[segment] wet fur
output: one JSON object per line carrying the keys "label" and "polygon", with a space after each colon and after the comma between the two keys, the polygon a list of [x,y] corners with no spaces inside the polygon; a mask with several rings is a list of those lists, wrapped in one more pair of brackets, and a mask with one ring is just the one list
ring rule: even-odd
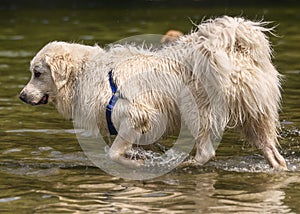
{"label": "wet fur", "polygon": [[[112,46],[108,51],[101,48],[61,42],[51,42],[38,52],[31,62],[31,71],[39,70],[43,72],[40,78],[33,77],[21,93],[25,97],[21,98],[31,104],[38,103],[45,94],[49,94],[49,100],[53,102],[60,113],[67,118],[74,118],[76,123],[80,126],[95,132],[99,129],[101,134],[108,135],[105,116],[106,106],[111,96],[111,91],[108,79],[108,71],[113,70],[114,80],[119,87],[120,97],[114,109],[112,117],[113,123],[120,131],[109,152],[110,157],[115,161],[130,167],[139,167],[143,162],[127,159],[125,155],[134,143],[140,140],[142,133],[157,133],[153,128],[160,125],[160,111],[167,115],[166,132],[172,133],[179,128],[179,109],[175,105],[182,88],[187,84],[195,99],[196,107],[189,104],[189,100],[183,100],[184,113],[183,118],[190,129],[196,140],[196,153],[195,160],[202,164],[206,162],[215,155],[214,140],[222,135],[222,131],[227,127],[238,128],[246,139],[260,149],[271,166],[277,169],[286,169],[285,161],[276,148],[278,142],[279,114],[281,96],[280,91],[280,75],[271,62],[272,53],[268,39],[265,33],[273,30],[263,27],[267,23],[247,21],[242,18],[224,17],[207,20],[199,25],[197,30],[180,37],[175,41],[159,50],[152,51],[128,46]],[[194,116],[200,114],[200,123],[195,124]],[[151,88],[158,89],[164,93],[151,93]],[[144,92],[137,95],[135,91]]]}

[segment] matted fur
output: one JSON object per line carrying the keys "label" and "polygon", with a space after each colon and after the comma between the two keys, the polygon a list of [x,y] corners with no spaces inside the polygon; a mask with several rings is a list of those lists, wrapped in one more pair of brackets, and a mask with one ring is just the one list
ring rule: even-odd
{"label": "matted fur", "polygon": [[[112,46],[107,51],[97,46],[93,47],[62,42],[52,42],[45,46],[33,59],[31,63],[31,69],[33,73],[37,70],[42,71],[40,79],[33,77],[21,93],[21,98],[25,101],[32,104],[39,104],[41,99],[45,99],[45,93],[54,102],[59,112],[67,118],[76,118],[76,123],[82,127],[94,131],[100,129],[101,134],[107,134],[108,130],[105,121],[105,110],[111,94],[108,78],[108,72],[113,70],[114,80],[118,86],[120,98],[113,111],[112,118],[114,125],[119,129],[123,120],[131,121],[122,132],[128,136],[127,140],[121,139],[118,135],[110,150],[110,155],[112,159],[125,165],[139,166],[132,160],[126,160],[125,154],[138,139],[130,134],[133,130],[142,133],[149,132],[155,127],[160,125],[159,113],[163,112],[167,119],[167,127],[166,132],[171,133],[178,129],[180,116],[175,104],[184,85],[188,86],[194,97],[197,104],[196,108],[183,99],[184,114],[183,118],[197,140],[195,159],[200,163],[204,163],[215,155],[213,140],[221,135],[226,126],[239,128],[247,140],[257,146],[262,152],[272,167],[279,169],[285,169],[286,165],[283,158],[276,149],[279,123],[278,112],[280,105],[280,75],[272,64],[271,59],[271,50],[268,38],[264,33],[273,30],[264,27],[266,23],[252,21],[225,16],[214,19],[210,19],[200,24],[196,30],[189,34],[180,37],[171,44],[165,46],[159,50],[147,50],[130,46]],[[200,124],[195,124],[194,115],[200,114]]]}

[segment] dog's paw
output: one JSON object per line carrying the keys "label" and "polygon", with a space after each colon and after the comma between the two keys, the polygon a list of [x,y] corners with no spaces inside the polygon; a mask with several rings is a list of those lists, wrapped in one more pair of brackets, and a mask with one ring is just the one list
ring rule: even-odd
{"label": "dog's paw", "polygon": [[144,160],[140,159],[137,160],[131,159],[122,155],[118,153],[112,152],[110,152],[109,155],[110,159],[115,162],[120,164],[128,168],[137,168],[141,167],[144,163]]}
{"label": "dog's paw", "polygon": [[279,171],[284,171],[288,170],[285,159],[283,157],[279,152],[275,146],[271,145],[272,146],[267,146],[263,149],[263,153],[265,157],[269,163],[272,168]]}

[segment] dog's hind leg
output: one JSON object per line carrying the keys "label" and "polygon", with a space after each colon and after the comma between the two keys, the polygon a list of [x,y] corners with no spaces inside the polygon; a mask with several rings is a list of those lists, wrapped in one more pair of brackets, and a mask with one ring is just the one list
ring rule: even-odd
{"label": "dog's hind leg", "polygon": [[[192,123],[191,130],[195,133],[198,133],[195,135],[194,133],[196,143],[195,147],[196,149],[195,159],[197,163],[203,165],[215,156],[214,139],[211,137],[215,136],[212,130],[211,119],[209,118],[212,118],[210,114],[211,110],[209,106],[201,106],[201,102],[200,100],[198,106],[202,107],[198,109],[199,113],[199,120],[197,125],[196,125]],[[189,118],[188,122],[194,121],[193,116],[195,114],[189,114],[190,118]],[[196,127],[196,131],[192,129]]]}
{"label": "dog's hind leg", "polygon": [[242,131],[244,135],[249,142],[254,144],[259,150],[261,150],[266,160],[267,160],[271,167],[277,170],[285,170],[287,169],[286,162],[282,155],[279,152],[276,146],[277,146],[277,132],[275,123],[271,121],[266,117],[261,117],[265,119],[263,119],[251,120],[246,123],[242,129]]}
{"label": "dog's hind leg", "polygon": [[287,168],[285,160],[281,154],[280,154],[275,145],[268,141],[265,146],[261,149],[262,151],[264,156],[268,162],[274,169],[283,170],[287,170]]}
{"label": "dog's hind leg", "polygon": [[127,153],[131,150],[132,146],[132,143],[128,142],[118,135],[117,136],[109,150],[109,156],[113,161],[125,166],[129,168],[135,168],[139,167],[143,164],[143,160],[133,160],[127,157],[126,158],[126,153]]}

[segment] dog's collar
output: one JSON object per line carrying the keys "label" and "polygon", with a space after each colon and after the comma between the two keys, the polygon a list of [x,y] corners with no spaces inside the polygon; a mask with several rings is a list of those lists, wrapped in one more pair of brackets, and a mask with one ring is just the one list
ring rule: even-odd
{"label": "dog's collar", "polygon": [[111,97],[107,106],[106,107],[106,117],[108,128],[110,135],[117,135],[118,132],[117,131],[114,126],[112,122],[111,115],[112,115],[112,111],[118,99],[118,96],[116,94],[117,90],[117,86],[113,80],[113,75],[112,70],[108,73],[109,77],[109,82],[112,93],[112,97]]}

